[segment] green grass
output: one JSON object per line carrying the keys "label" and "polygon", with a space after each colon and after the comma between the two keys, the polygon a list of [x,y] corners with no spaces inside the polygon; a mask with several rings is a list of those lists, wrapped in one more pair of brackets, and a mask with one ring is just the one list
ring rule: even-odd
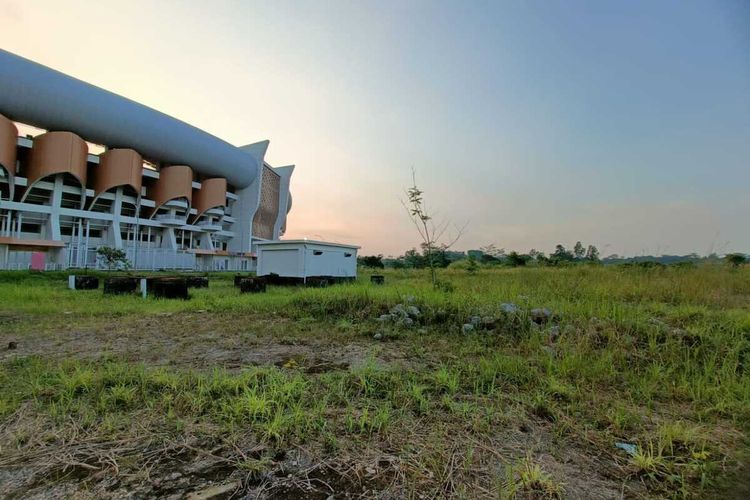
{"label": "green grass", "polygon": [[[173,440],[190,433],[220,442],[248,439],[278,449],[305,445],[321,457],[354,455],[373,448],[404,459],[405,490],[441,496],[532,496],[555,498],[576,487],[565,477],[554,477],[532,457],[536,450],[554,454],[570,449],[584,457],[604,457],[613,467],[616,488],[644,485],[649,496],[683,497],[712,495],[733,481],[732,473],[748,449],[747,434],[750,429],[750,270],[712,266],[654,269],[580,266],[567,268],[483,269],[472,275],[460,270],[443,271],[440,278],[453,284],[453,292],[434,291],[425,271],[386,271],[386,286],[371,285],[366,274],[356,283],[320,289],[270,287],[267,294],[241,295],[232,285],[231,274],[212,275],[210,288],[191,291],[191,301],[144,300],[134,296],[104,297],[100,291],[68,291],[63,274],[0,273],[0,316],[13,319],[0,325],[0,333],[20,336],[41,329],[51,334],[69,323],[87,324],[109,319],[191,313],[226,317],[236,322],[290,322],[284,338],[293,344],[313,336],[321,341],[395,346],[415,361],[404,365],[378,363],[375,359],[347,369],[308,374],[295,360],[281,365],[243,366],[235,370],[158,367],[112,355],[101,362],[75,357],[9,356],[0,367],[0,413],[14,442],[13,461],[34,450],[46,434],[52,441],[94,436],[116,438],[160,431]],[[520,426],[537,428],[551,440],[546,449],[507,451],[497,465],[498,455],[485,450]],[[375,318],[407,300],[422,311],[413,329],[379,324]],[[532,307],[548,307],[558,317],[560,336],[552,342],[548,327],[531,325],[525,314]],[[236,467],[257,476],[274,460],[267,456],[237,458]],[[494,329],[463,334],[460,326],[473,316],[496,318]],[[499,304],[510,301],[522,307],[520,315],[502,315]],[[614,448],[618,440],[636,444],[637,451],[632,457]],[[460,460],[447,443],[462,443]],[[382,342],[371,340],[374,333],[382,334]]]}

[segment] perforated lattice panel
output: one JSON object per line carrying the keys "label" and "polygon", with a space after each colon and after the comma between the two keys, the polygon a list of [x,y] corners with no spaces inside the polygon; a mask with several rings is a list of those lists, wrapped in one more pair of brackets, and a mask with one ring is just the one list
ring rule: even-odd
{"label": "perforated lattice panel", "polygon": [[253,235],[260,238],[269,239],[273,239],[273,230],[278,214],[280,187],[280,176],[274,172],[271,168],[264,166],[263,168],[260,203],[253,220]]}

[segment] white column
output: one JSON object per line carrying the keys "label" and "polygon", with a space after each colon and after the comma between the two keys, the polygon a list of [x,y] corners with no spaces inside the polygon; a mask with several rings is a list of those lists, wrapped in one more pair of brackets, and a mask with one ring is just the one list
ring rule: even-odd
{"label": "white column", "polygon": [[48,221],[51,234],[51,239],[57,241],[61,241],[62,239],[60,228],[60,210],[62,201],[63,181],[63,174],[58,174],[55,178],[51,201],[51,210]]}
{"label": "white column", "polygon": [[83,244],[83,222],[79,217],[78,224],[78,237],[76,253],[76,267],[82,267],[83,259],[81,255]]}
{"label": "white column", "polygon": [[86,229],[84,251],[84,262],[83,264],[86,269],[88,265],[88,253],[90,238],[90,219],[87,219],[86,224]]}
{"label": "white column", "polygon": [[111,230],[111,234],[108,238],[114,248],[122,249],[123,245],[120,222],[121,222],[122,198],[122,188],[120,185],[115,192],[115,200],[112,207],[112,211],[113,219],[110,225]]}

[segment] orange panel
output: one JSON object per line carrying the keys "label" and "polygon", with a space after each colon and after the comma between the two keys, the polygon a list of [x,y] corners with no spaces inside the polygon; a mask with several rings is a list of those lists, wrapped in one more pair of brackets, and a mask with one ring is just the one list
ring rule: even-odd
{"label": "orange panel", "polygon": [[87,159],[88,149],[84,140],[70,132],[49,132],[38,136],[34,140],[30,160],[25,173],[28,180],[27,194],[34,183],[38,180],[53,174],[66,173],[73,175],[85,188],[87,176]]}
{"label": "orange panel", "polygon": [[9,178],[10,189],[12,194],[13,189],[14,177],[16,165],[17,143],[18,132],[14,123],[2,115],[0,115],[0,167],[5,169]]}
{"label": "orange panel", "polygon": [[179,198],[186,198],[190,204],[192,200],[192,186],[193,174],[192,169],[188,166],[178,165],[160,168],[158,181],[151,186],[148,191],[148,197],[155,202],[155,207],[152,214],[155,214],[162,205],[171,200]]}
{"label": "orange panel", "polygon": [[99,166],[93,170],[93,185],[96,196],[115,187],[122,186],[130,186],[140,195],[142,183],[142,169],[143,161],[141,155],[131,149],[113,149],[99,155],[100,161]]}
{"label": "orange panel", "polygon": [[193,206],[198,212],[193,220],[198,220],[204,212],[212,208],[215,208],[220,206],[225,207],[226,203],[227,182],[225,178],[211,178],[205,179],[201,182],[201,189],[194,190],[193,201]]}
{"label": "orange panel", "polygon": [[23,239],[11,237],[0,237],[0,244],[8,245],[10,246],[27,248],[33,250],[64,247],[65,243],[62,241],[49,240]]}

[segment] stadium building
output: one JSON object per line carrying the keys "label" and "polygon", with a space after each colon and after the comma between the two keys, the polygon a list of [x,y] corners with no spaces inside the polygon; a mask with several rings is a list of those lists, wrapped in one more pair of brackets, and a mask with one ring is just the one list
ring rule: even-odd
{"label": "stadium building", "polygon": [[[124,249],[131,266],[136,269],[251,270],[255,269],[255,243],[277,239],[285,232],[286,217],[292,205],[289,187],[294,166],[272,167],[264,159],[269,141],[238,147],[165,114],[0,49],[0,269],[99,267],[104,266],[96,251],[101,247]],[[35,133],[18,136],[24,128]]]}

